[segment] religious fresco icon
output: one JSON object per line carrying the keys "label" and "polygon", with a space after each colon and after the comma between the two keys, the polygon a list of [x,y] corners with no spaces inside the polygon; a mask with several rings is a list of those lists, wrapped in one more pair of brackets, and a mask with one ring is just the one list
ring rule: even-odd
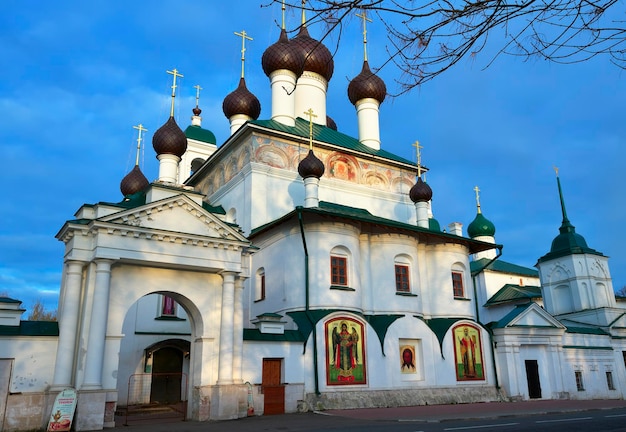
{"label": "religious fresco icon", "polygon": [[340,317],[328,321],[325,325],[327,364],[327,385],[343,385],[366,384],[364,327],[363,324],[351,318],[345,317]]}
{"label": "religious fresco icon", "polygon": [[402,345],[399,347],[400,351],[400,370],[402,374],[416,374],[415,357],[415,347],[412,345]]}
{"label": "religious fresco icon", "polygon": [[476,380],[484,380],[483,357],[481,338],[479,329],[470,325],[459,325],[453,328],[453,333],[455,352],[455,358],[457,381]]}

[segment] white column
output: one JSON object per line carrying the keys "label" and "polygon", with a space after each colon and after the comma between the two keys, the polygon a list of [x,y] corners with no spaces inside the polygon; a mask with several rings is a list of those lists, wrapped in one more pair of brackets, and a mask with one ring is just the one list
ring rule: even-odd
{"label": "white column", "polygon": [[355,106],[357,111],[357,115],[359,136],[359,141],[363,144],[373,149],[380,150],[379,112],[380,102],[373,98],[365,98],[356,102]]}
{"label": "white column", "polygon": [[220,332],[219,361],[218,376],[217,385],[233,384],[233,342],[234,332],[233,328],[234,320],[234,285],[235,273],[226,271],[222,273],[223,280],[221,314]]}
{"label": "white column", "polygon": [[229,120],[230,122],[230,130],[231,136],[234,135],[237,130],[244,124],[252,118],[248,116],[243,114],[234,114],[236,115],[231,116]]}
{"label": "white column", "polygon": [[361,287],[362,308],[366,311],[374,311],[374,306],[371,271],[371,239],[369,234],[361,234],[359,237],[359,251],[360,259],[359,266],[360,282],[359,286]]}
{"label": "white column", "polygon": [[96,276],[90,327],[86,358],[84,381],[81,389],[102,389],[102,376],[108,315],[109,298],[112,260],[99,259],[94,262],[96,262]]}
{"label": "white column", "polygon": [[291,126],[295,126],[295,97],[296,75],[290,71],[285,69],[281,69],[270,73],[270,79],[272,102],[272,110],[271,119],[286,125]]}
{"label": "white column", "polygon": [[315,177],[308,177],[303,179],[305,188],[305,197],[304,208],[312,208],[319,207],[319,200],[318,196],[319,186],[319,179]]}
{"label": "white column", "polygon": [[428,204],[428,202],[423,201],[419,201],[415,203],[417,219],[417,226],[424,228],[429,228]]}
{"label": "white column", "polygon": [[308,120],[304,113],[311,109],[315,115],[313,122],[320,125],[326,126],[326,100],[327,82],[325,78],[316,73],[305,71],[297,81],[295,93],[295,117],[301,117]]}
{"label": "white column", "polygon": [[159,161],[159,181],[169,183],[175,183],[178,173],[178,165],[180,161],[180,157],[172,154],[161,154],[156,157]]}
{"label": "white column", "polygon": [[234,383],[243,383],[242,376],[243,341],[243,286],[245,278],[239,277],[235,279],[234,296],[234,308],[233,331],[233,377]]}
{"label": "white column", "polygon": [[57,349],[53,382],[51,386],[51,390],[61,390],[72,385],[71,379],[74,367],[74,358],[78,333],[78,319],[81,294],[83,261],[67,261],[64,292],[62,314],[59,318],[59,337]]}

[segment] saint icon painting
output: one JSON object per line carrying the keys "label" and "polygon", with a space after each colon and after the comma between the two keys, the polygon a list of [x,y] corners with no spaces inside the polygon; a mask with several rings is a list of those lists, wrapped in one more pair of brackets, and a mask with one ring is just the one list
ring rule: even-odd
{"label": "saint icon painting", "polygon": [[325,326],[327,361],[327,385],[341,385],[362,384],[366,384],[365,359],[364,355],[365,351],[364,330],[363,324],[351,318],[343,317],[334,319],[328,321]]}
{"label": "saint icon painting", "polygon": [[459,325],[453,328],[453,332],[455,351],[455,358],[457,381],[472,380],[484,380],[483,358],[482,347],[479,328],[469,325]]}

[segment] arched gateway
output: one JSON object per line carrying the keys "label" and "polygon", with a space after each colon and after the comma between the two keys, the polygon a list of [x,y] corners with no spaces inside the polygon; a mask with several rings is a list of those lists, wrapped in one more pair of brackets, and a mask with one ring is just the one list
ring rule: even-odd
{"label": "arched gateway", "polygon": [[132,305],[148,294],[163,293],[184,308],[190,326],[187,394],[180,394],[181,398],[189,401],[187,417],[196,420],[215,418],[236,418],[238,413],[229,412],[248,396],[241,379],[242,331],[242,302],[243,280],[248,277],[245,261],[250,243],[235,226],[224,221],[224,213],[203,204],[201,195],[184,189],[152,184],[147,191],[138,193],[117,204],[105,203],[84,206],[77,212],[77,219],[66,222],[57,236],[66,246],[59,312],[59,340],[52,391],[75,387],[79,394],[75,430],[94,430],[114,425],[114,409],[122,397],[118,394],[120,371],[129,365],[121,365],[119,355],[124,334],[123,323]]}

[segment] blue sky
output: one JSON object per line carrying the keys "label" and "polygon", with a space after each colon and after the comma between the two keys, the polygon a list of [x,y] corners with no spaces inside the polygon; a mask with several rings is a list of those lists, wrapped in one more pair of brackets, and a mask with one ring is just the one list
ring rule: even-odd
{"label": "blue sky", "polygon": [[[197,84],[203,87],[200,97],[204,127],[214,132],[220,145],[229,135],[228,122],[221,110],[222,99],[238,85],[241,42],[233,33],[244,29],[255,39],[247,44],[246,82],[262,103],[261,118],[270,118],[269,82],[259,65],[263,51],[278,38],[279,7],[261,8],[259,1],[205,2],[163,0],[158,2],[69,0],[62,2],[29,1],[8,3],[0,19],[0,56],[3,60],[3,78],[0,82],[0,144],[3,156],[0,240],[0,291],[23,301],[27,309],[39,297],[49,309],[55,309],[62,272],[64,245],[53,237],[82,204],[122,200],[119,183],[135,162],[136,132],[131,126],[142,123],[148,130],[141,168],[151,182],[159,175],[150,137],[169,115],[171,77],[164,71],[176,68],[183,74],[177,99],[176,119],[183,129],[189,124]],[[609,256],[615,290],[626,285],[625,181],[626,129],[623,106],[626,99],[625,73],[601,57],[577,65],[556,65],[545,61],[503,57],[484,70],[499,40],[493,37],[485,53],[462,61],[448,72],[408,94],[386,100],[381,107],[381,147],[415,161],[414,140],[423,144],[422,161],[430,170],[427,178],[434,192],[433,211],[442,226],[459,221],[466,228],[476,214],[474,186],[480,186],[483,214],[496,225],[496,241],[504,245],[504,260],[531,267],[548,251],[562,221],[553,166],[559,167],[569,218],[591,247]],[[356,114],[346,95],[348,80],[359,73],[362,63],[361,29],[356,19],[346,25],[336,55],[335,72],[329,86],[328,112],[343,133],[357,136]],[[385,35],[381,24],[368,25],[369,58],[372,68],[381,65],[385,54]],[[393,94],[398,72],[389,66],[379,73]],[[299,23],[299,11],[287,11],[287,27],[293,30]],[[320,38],[322,27],[309,26],[311,36]],[[328,40],[326,44],[334,52],[336,41]]]}

